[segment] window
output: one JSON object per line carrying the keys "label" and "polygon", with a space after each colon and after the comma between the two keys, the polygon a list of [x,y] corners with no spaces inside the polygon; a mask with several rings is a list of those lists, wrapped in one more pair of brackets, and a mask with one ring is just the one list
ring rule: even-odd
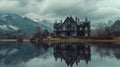
{"label": "window", "polygon": [[63,30],[65,30],[65,26],[63,26]]}
{"label": "window", "polygon": [[82,27],[80,27],[80,31],[82,31]]}
{"label": "window", "polygon": [[76,26],[74,24],[72,27],[72,30],[76,31]]}
{"label": "window", "polygon": [[85,32],[85,36],[88,36],[87,32],[86,34]]}
{"label": "window", "polygon": [[67,25],[67,30],[71,30],[71,25],[69,25],[71,24]]}
{"label": "window", "polygon": [[88,29],[86,26],[85,28],[86,32]]}

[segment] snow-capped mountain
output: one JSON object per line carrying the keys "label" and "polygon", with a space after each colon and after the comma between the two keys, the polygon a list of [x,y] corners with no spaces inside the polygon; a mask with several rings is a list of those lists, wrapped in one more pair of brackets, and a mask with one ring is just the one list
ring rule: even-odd
{"label": "snow-capped mountain", "polygon": [[116,20],[114,24],[110,26],[112,27],[109,28],[110,32],[120,32],[120,20]]}
{"label": "snow-capped mountain", "polygon": [[21,34],[23,34],[25,36],[28,34],[35,33],[36,27],[39,26],[40,26],[43,31],[45,30],[43,29],[46,29],[50,32],[54,31],[53,30],[53,23],[48,22],[50,21],[45,20],[37,22],[38,21],[33,21],[33,20],[27,17],[24,17],[16,14],[6,13],[2,14],[4,13],[0,14],[0,34],[1,34],[0,38],[11,38],[9,39],[14,38],[16,38],[16,35]]}
{"label": "snow-capped mountain", "polygon": [[35,27],[37,24],[36,22],[26,17],[18,16],[20,15],[7,13],[5,14],[0,14],[0,30],[11,31],[24,30],[26,30],[32,32],[34,31]]}
{"label": "snow-capped mountain", "polygon": [[34,32],[35,32],[35,30],[36,26],[40,26],[43,30],[46,29],[51,32],[53,31],[53,23],[51,23],[51,22],[47,20],[37,21],[33,21],[32,19],[25,17],[20,16],[16,14],[4,13],[6,14],[0,14],[0,30],[9,31],[25,30],[27,31]]}

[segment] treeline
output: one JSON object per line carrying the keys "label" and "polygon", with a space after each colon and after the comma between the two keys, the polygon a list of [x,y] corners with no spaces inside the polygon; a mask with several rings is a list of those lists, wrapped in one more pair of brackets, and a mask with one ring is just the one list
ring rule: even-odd
{"label": "treeline", "polygon": [[18,39],[16,38],[20,35],[24,38],[28,38],[28,33],[29,35],[28,31],[19,30],[15,31],[6,31],[0,30],[0,39]]}
{"label": "treeline", "polygon": [[40,40],[41,39],[46,38],[50,35],[51,35],[48,31],[47,29],[43,30],[42,31],[41,27],[37,26],[35,32],[36,33],[32,33],[28,31],[23,30],[11,31],[6,31],[0,30],[0,39],[19,39],[17,40],[26,39],[31,39],[32,38]]}
{"label": "treeline", "polygon": [[43,30],[42,30],[40,26],[38,26],[37,25],[36,30],[32,38],[34,39],[41,40],[44,38],[47,38],[50,34],[47,29]]}
{"label": "treeline", "polygon": [[[97,25],[97,29],[93,29],[91,30],[91,34],[93,36],[103,37],[103,36],[112,37],[112,38],[120,38],[120,20],[116,20],[115,22],[112,22],[112,24],[110,24],[111,22],[109,24],[105,24],[105,23],[97,23],[98,25]],[[110,25],[109,24],[110,24]]]}
{"label": "treeline", "polygon": [[108,32],[109,26],[100,24],[98,28],[96,29],[91,29],[91,36],[98,37],[109,37],[109,30]]}
{"label": "treeline", "polygon": [[91,31],[92,36],[108,36],[108,30],[107,32],[108,28],[109,27],[101,27],[103,28],[99,28]]}

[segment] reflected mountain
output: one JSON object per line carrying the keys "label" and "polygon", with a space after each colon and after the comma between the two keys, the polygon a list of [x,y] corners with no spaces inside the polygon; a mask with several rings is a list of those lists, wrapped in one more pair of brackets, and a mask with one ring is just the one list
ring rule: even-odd
{"label": "reflected mountain", "polygon": [[26,62],[30,60],[32,58],[37,57],[42,54],[43,54],[44,51],[38,52],[38,50],[31,44],[29,44],[29,45],[25,43],[21,44],[18,44],[18,45],[15,43],[1,43],[0,46],[0,65],[1,63],[6,64],[16,64],[22,62]]}

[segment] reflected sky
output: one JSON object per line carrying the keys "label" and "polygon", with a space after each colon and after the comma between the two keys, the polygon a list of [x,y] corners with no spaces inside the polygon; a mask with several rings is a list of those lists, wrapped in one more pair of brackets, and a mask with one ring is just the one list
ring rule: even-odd
{"label": "reflected sky", "polygon": [[[120,65],[120,61],[119,59],[120,55],[120,51],[119,53],[120,48],[119,44],[87,44],[77,44],[79,43],[72,45],[74,44],[56,44],[52,45],[42,44],[43,45],[39,44],[23,43],[22,44],[10,43],[1,43],[0,46],[0,67],[68,67],[68,63],[67,65],[66,60],[72,62],[73,59],[77,57],[76,61],[77,60],[79,59],[80,60],[77,65],[75,60],[74,63],[72,66],[73,67],[114,67],[112,66],[119,67]],[[88,63],[86,65],[86,59],[89,59]],[[56,56],[58,57],[56,61]],[[62,57],[62,62],[61,60]],[[90,50],[89,48],[90,46]],[[56,51],[56,55],[55,53]],[[112,46],[113,45],[115,46]],[[86,52],[87,51],[89,52]]]}

